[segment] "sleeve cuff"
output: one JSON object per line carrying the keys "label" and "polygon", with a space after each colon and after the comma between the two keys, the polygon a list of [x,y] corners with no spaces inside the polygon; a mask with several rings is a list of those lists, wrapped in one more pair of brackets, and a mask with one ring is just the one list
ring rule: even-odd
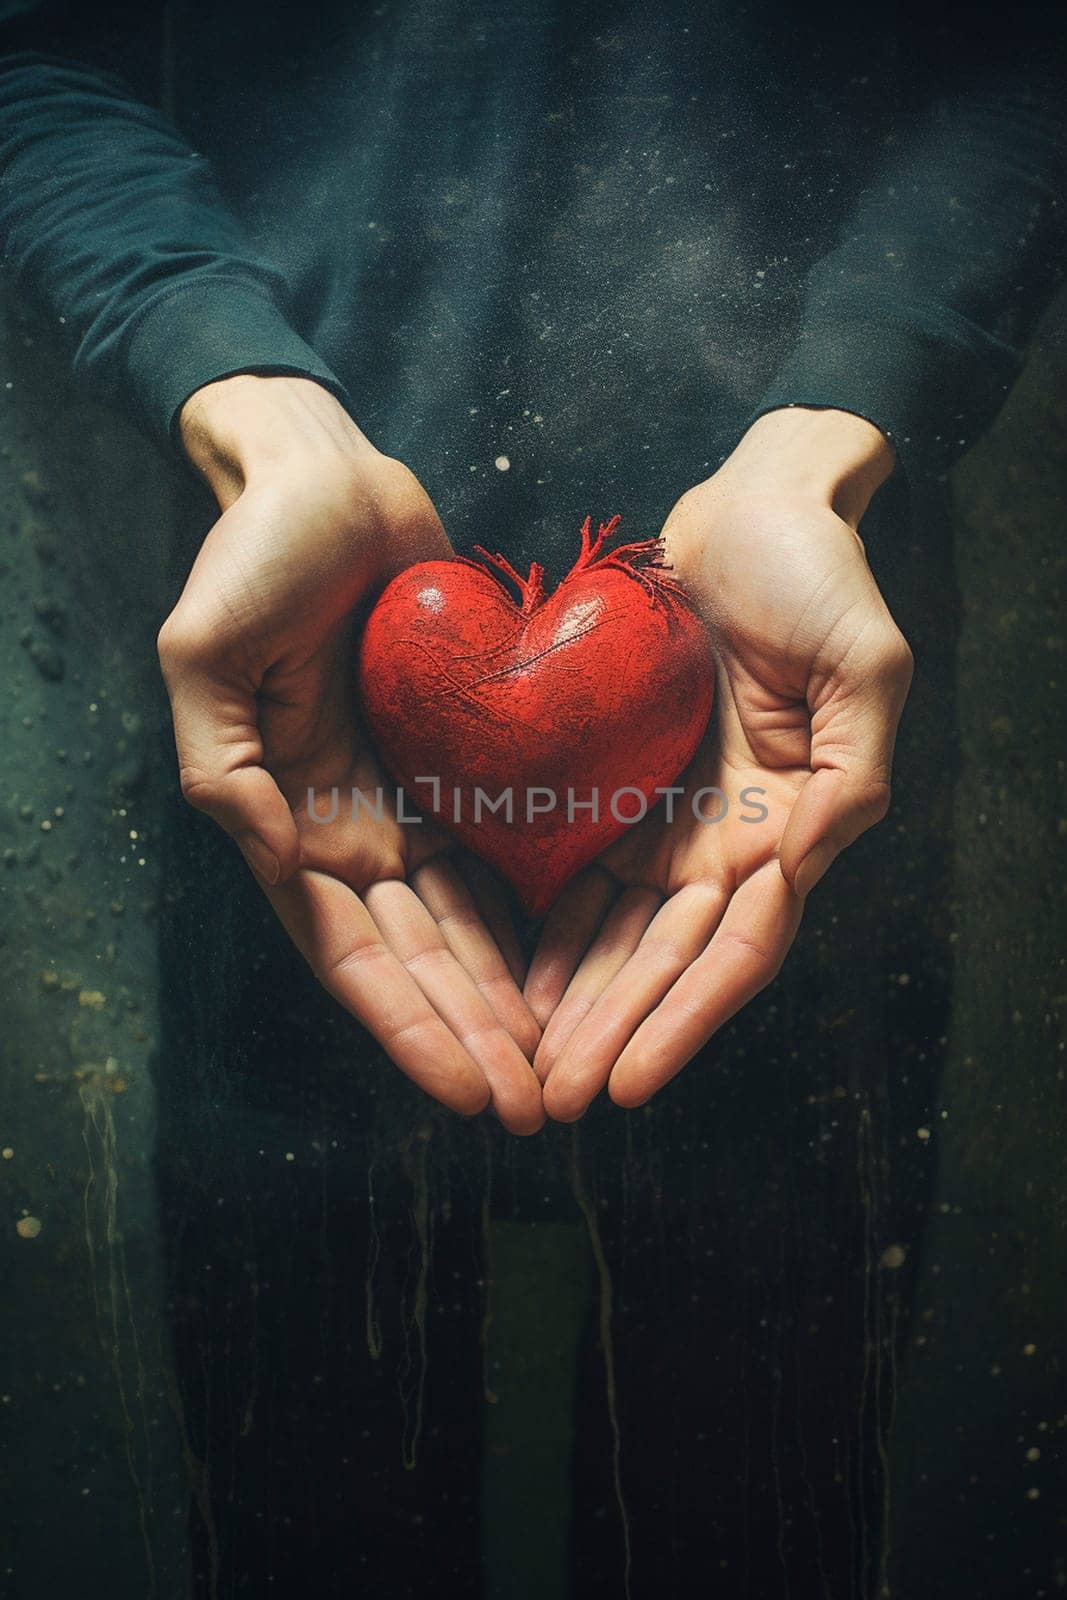
{"label": "sleeve cuff", "polygon": [[1016,363],[1005,353],[1002,361],[984,360],[979,375],[968,352],[948,348],[915,330],[887,323],[804,324],[792,352],[749,417],[746,427],[768,411],[794,406],[838,409],[859,415],[878,427],[892,444],[905,476],[913,481],[943,472],[977,439],[988,417],[976,428],[976,390],[987,391],[991,410],[1003,400],[1016,377]]}
{"label": "sleeve cuff", "polygon": [[142,311],[127,339],[126,364],[129,380],[149,429],[159,441],[174,445],[179,412],[191,394],[208,383],[243,372],[289,374],[316,380],[347,407],[349,399],[342,383],[308,344],[294,331],[267,292],[245,281],[215,277],[175,284],[160,294]]}

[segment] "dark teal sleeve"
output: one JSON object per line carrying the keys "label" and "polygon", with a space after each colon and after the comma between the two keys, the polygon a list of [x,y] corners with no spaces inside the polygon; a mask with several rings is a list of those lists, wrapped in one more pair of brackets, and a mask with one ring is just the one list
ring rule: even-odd
{"label": "dark teal sleeve", "polygon": [[1029,14],[1007,11],[997,29],[979,33],[987,56],[969,63],[964,43],[984,27],[978,18],[947,43],[942,80],[929,105],[877,167],[877,176],[859,198],[834,249],[816,265],[807,282],[795,345],[750,418],[787,405],[834,407],[865,416],[888,436],[908,477],[943,473],[989,425],[1018,375],[1025,343],[1062,277],[1067,230],[1065,42],[1063,24],[1039,8]]}
{"label": "dark teal sleeve", "polygon": [[280,274],[256,253],[218,194],[211,170],[162,114],[141,101],[119,78],[97,68],[29,51],[0,55],[0,243],[5,266],[65,329],[76,367],[125,404],[131,402],[156,438],[167,441],[184,400],[204,383],[241,371],[299,374],[317,380],[344,401],[343,385],[292,327],[285,308],[286,286]]}

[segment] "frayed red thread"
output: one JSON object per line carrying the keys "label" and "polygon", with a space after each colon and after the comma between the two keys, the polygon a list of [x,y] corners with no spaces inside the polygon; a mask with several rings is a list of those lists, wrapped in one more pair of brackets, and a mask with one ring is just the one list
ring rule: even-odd
{"label": "frayed red thread", "polygon": [[539,562],[532,563],[528,577],[524,580],[502,553],[492,553],[480,545],[474,545],[474,549],[484,562],[500,571],[517,586],[521,599],[521,611],[524,616],[530,615],[544,600],[544,568]]}
{"label": "frayed red thread", "polygon": [[[596,537],[592,536],[592,518],[587,514],[580,531],[581,550],[564,583],[594,567],[614,567],[641,583],[653,605],[667,592],[686,598],[683,588],[667,574],[662,537],[632,542],[605,552],[604,546],[618,528],[622,517],[617,513],[605,523],[600,523]],[[501,552],[493,553],[477,544],[473,549],[482,562],[460,560],[479,569],[494,568],[516,586],[521,600],[521,615],[528,616],[545,600],[544,569],[540,563],[532,563],[528,577],[524,579]]]}
{"label": "frayed red thread", "polygon": [[602,548],[618,527],[621,517],[617,514],[606,523],[600,523],[595,541],[591,534],[591,517],[587,516],[581,528],[581,552],[569,577],[585,571],[594,565],[613,567],[638,580],[648,593],[652,605],[667,592],[684,597],[684,591],[677,581],[667,576],[663,541],[661,536],[622,545],[607,553],[602,553]]}

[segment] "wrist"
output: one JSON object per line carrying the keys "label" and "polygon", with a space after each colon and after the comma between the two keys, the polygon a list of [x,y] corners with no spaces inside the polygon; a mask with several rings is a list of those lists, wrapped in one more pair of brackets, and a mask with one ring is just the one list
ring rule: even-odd
{"label": "wrist", "polygon": [[765,413],[752,424],[718,473],[721,485],[748,494],[820,501],[855,528],[877,489],[891,475],[897,460],[887,437],[872,423],[855,413],[825,408],[792,406]]}
{"label": "wrist", "polygon": [[179,414],[179,431],[185,454],[225,506],[238,496],[246,486],[297,471],[306,477],[311,471],[319,481],[332,475],[344,476],[380,455],[333,395],[314,380],[290,375],[258,375],[249,373],[231,376],[205,385],[190,396]]}

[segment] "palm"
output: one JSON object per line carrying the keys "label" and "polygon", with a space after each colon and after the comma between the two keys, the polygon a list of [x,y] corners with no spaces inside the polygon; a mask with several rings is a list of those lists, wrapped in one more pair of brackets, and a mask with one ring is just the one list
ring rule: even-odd
{"label": "palm", "polygon": [[299,835],[301,865],[335,875],[361,894],[374,883],[405,876],[448,847],[448,838],[431,822],[405,824],[397,819],[393,786],[371,750],[360,725],[353,676],[355,642],[353,625],[347,621],[305,659],[267,673],[260,694],[259,728],[263,746],[263,762],[290,807]]}
{"label": "palm", "polygon": [[[718,712],[698,754],[679,782],[687,794],[676,799],[674,821],[667,824],[663,803],[600,856],[598,864],[626,886],[650,885],[666,896],[692,884],[713,884],[724,894],[730,894],[775,857],[790,813],[811,768],[758,759],[738,714],[734,688],[723,673],[717,693]],[[690,798],[701,789],[718,791],[700,803],[705,821],[696,821]],[[799,708],[794,718],[807,717]]]}

